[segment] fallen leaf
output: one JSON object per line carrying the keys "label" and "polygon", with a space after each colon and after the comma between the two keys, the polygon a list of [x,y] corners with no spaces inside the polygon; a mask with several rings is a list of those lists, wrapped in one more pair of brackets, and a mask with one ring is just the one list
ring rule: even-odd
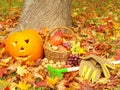
{"label": "fallen leaf", "polygon": [[10,85],[10,90],[16,90],[17,84],[13,82],[11,82]]}
{"label": "fallen leaf", "polygon": [[65,83],[68,81],[65,80],[63,80],[59,82],[56,87],[57,87],[57,90],[66,90]]}
{"label": "fallen leaf", "polygon": [[79,49],[79,54],[85,54],[87,52],[82,48]]}
{"label": "fallen leaf", "polygon": [[101,78],[95,83],[100,83],[104,84],[108,83],[108,79],[106,78]]}
{"label": "fallen leaf", "polygon": [[4,67],[0,69],[0,77],[1,79],[6,71],[6,68]]}
{"label": "fallen leaf", "polygon": [[17,86],[20,90],[30,90],[28,89],[32,86],[31,85],[26,83],[27,82],[19,82]]}
{"label": "fallen leaf", "polygon": [[46,78],[46,83],[49,85],[55,85],[59,80],[57,77],[53,78],[49,77]]}
{"label": "fallen leaf", "polygon": [[7,63],[12,59],[12,57],[8,57],[0,60],[2,61],[0,62]]}
{"label": "fallen leaf", "polygon": [[12,64],[10,64],[7,69],[13,71],[17,70],[18,64],[16,63]]}
{"label": "fallen leaf", "polygon": [[0,90],[4,90],[9,84],[9,83],[3,80],[0,80]]}
{"label": "fallen leaf", "polygon": [[17,69],[16,73],[21,76],[25,76],[23,75],[28,73],[28,69],[27,71],[26,66],[18,66]]}
{"label": "fallen leaf", "polygon": [[4,90],[9,90],[11,89],[7,86]]}
{"label": "fallen leaf", "polygon": [[47,86],[46,82],[42,80],[43,81],[37,82],[35,83],[35,87],[38,88],[39,87],[43,87]]}
{"label": "fallen leaf", "polygon": [[0,57],[4,56],[3,55],[4,52],[5,54],[5,48],[1,48],[0,51]]}
{"label": "fallen leaf", "polygon": [[28,72],[30,73],[28,73],[21,77],[21,81],[28,82],[34,82],[35,80],[34,75],[33,77],[32,73]]}
{"label": "fallen leaf", "polygon": [[114,55],[115,60],[120,60],[120,49],[117,49],[115,52],[115,57]]}

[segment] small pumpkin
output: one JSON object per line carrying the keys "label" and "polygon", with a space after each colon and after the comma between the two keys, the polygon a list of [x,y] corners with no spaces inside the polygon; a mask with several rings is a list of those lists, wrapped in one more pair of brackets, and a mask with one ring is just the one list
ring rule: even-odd
{"label": "small pumpkin", "polygon": [[[34,63],[38,58],[42,58],[43,54],[43,44],[42,39],[38,33],[34,30],[25,30],[21,31],[12,33],[6,38],[6,43],[5,41],[6,46],[6,50],[9,54],[15,58],[27,58],[28,59],[22,62],[29,65]],[[20,59],[22,60],[24,59]]]}

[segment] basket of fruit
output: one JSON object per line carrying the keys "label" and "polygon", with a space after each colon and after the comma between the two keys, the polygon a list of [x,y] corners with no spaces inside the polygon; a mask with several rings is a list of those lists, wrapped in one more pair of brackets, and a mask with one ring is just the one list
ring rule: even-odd
{"label": "basket of fruit", "polygon": [[67,60],[68,56],[69,52],[70,54],[71,42],[74,40],[76,40],[76,36],[74,32],[70,29],[66,27],[57,27],[59,28],[55,28],[48,33],[45,40],[44,47],[45,57],[49,59],[49,60],[53,60],[55,62],[62,62]]}

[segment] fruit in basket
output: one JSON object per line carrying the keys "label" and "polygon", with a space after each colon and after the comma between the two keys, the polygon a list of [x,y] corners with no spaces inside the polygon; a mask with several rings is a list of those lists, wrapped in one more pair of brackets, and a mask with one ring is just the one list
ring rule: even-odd
{"label": "fruit in basket", "polygon": [[58,36],[55,35],[51,37],[50,40],[50,44],[56,46],[60,45],[64,42],[63,41],[62,37],[57,35]]}
{"label": "fruit in basket", "polygon": [[56,30],[58,31],[54,32],[54,36],[62,36],[63,34],[61,30]]}
{"label": "fruit in basket", "polygon": [[69,42],[63,42],[62,46],[63,46],[68,50],[70,50],[71,46],[71,43]]}
{"label": "fruit in basket", "polygon": [[6,50],[9,54],[15,58],[22,60],[24,60],[22,61],[26,64],[33,64],[31,63],[36,61],[34,60],[38,60],[37,59],[42,57],[43,53],[43,44],[42,39],[38,33],[34,30],[23,30],[23,31],[11,33],[7,38],[5,43],[6,45]]}
{"label": "fruit in basket", "polygon": [[64,46],[60,45],[58,47],[58,51],[62,52],[66,52],[67,50]]}

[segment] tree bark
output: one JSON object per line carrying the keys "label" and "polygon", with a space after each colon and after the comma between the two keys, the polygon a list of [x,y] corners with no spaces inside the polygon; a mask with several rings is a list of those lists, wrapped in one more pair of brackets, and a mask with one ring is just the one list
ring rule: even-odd
{"label": "tree bark", "polygon": [[24,0],[23,5],[22,14],[18,22],[18,25],[16,26],[16,30],[19,30],[21,24],[24,28],[25,29],[29,29],[31,28],[36,30],[40,28],[46,28],[51,29],[57,27],[61,27],[65,26],[67,27],[71,27],[71,4],[72,0]]}

